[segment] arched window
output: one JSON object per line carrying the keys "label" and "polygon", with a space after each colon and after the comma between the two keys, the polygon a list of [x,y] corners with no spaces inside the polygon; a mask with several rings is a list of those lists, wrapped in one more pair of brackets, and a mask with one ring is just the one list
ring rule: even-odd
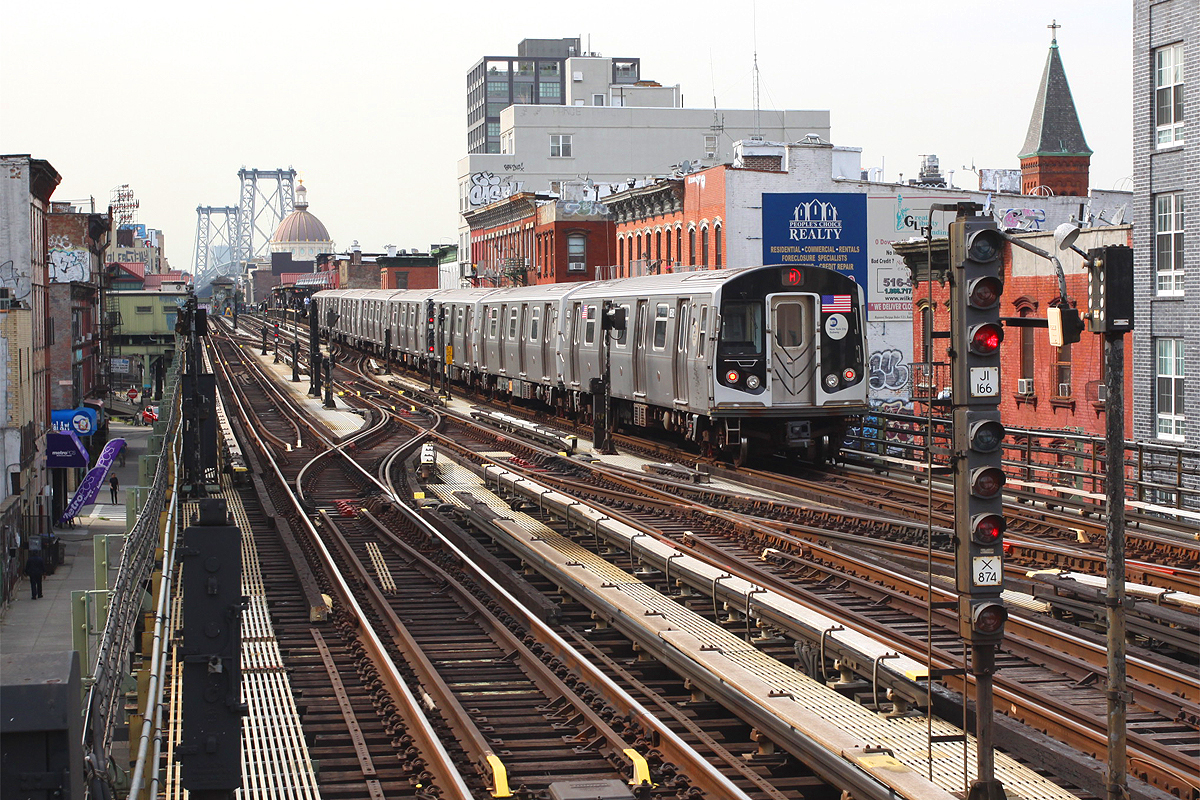
{"label": "arched window", "polygon": [[683,252],[682,227],[676,227],[676,248],[675,259],[677,263],[682,264],[683,262]]}
{"label": "arched window", "polygon": [[709,229],[706,227],[701,230],[701,264],[706,267],[709,266]]}
{"label": "arched window", "polygon": [[689,253],[688,262],[690,266],[696,266],[696,229],[693,227],[689,229]]}
{"label": "arched window", "polygon": [[655,231],[655,259],[662,261],[662,230]]}
{"label": "arched window", "polygon": [[722,239],[722,227],[718,224],[714,229],[715,268],[723,268]]}
{"label": "arched window", "polygon": [[672,260],[672,232],[668,228],[666,238],[666,261],[669,265]]}
{"label": "arched window", "polygon": [[618,266],[623,268],[624,264],[625,241],[623,237],[618,240]]}
{"label": "arched window", "polygon": [[644,257],[643,242],[641,233],[638,233],[636,239],[636,251],[634,255],[635,259],[641,261]]}

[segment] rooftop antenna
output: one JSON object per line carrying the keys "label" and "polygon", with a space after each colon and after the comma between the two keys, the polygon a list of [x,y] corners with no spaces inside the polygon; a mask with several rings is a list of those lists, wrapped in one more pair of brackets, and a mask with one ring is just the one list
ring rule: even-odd
{"label": "rooftop antenna", "polygon": [[752,6],[753,16],[753,77],[752,100],[754,116],[754,135],[756,139],[761,138],[760,111],[760,93],[759,70],[757,62],[757,7],[755,2]]}

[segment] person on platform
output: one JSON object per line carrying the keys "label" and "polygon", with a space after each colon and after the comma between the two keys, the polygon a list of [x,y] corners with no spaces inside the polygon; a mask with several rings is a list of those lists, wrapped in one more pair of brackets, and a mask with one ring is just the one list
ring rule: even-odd
{"label": "person on platform", "polygon": [[115,474],[111,476],[109,483],[110,485],[111,503],[115,505],[118,501],[119,482],[118,478]]}
{"label": "person on platform", "polygon": [[38,599],[42,597],[42,583],[45,570],[45,564],[40,551],[36,550],[30,550],[26,562],[24,570],[25,574],[29,577],[32,599]]}

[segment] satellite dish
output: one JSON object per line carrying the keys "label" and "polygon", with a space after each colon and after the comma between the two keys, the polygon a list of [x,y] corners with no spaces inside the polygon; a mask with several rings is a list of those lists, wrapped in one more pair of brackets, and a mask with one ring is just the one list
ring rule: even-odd
{"label": "satellite dish", "polygon": [[685,160],[681,162],[679,169],[681,173],[686,174],[690,172],[692,167],[690,160]]}

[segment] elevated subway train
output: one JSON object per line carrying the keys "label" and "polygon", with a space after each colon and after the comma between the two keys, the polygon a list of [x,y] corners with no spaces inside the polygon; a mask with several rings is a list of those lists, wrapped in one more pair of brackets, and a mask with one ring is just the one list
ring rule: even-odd
{"label": "elevated subway train", "polygon": [[431,290],[323,290],[313,296],[322,329],[333,338],[427,370],[430,359],[447,366],[450,378],[473,389],[540,401],[572,416],[591,412],[604,365],[604,332],[601,320],[606,302],[625,310],[626,329],[612,332],[610,376],[614,424],[663,429],[681,434],[711,452],[719,450],[740,461],[755,453],[792,452],[807,460],[822,461],[839,447],[849,416],[867,410],[866,350],[862,290],[851,278],[831,270],[813,267],[765,266],[637,277],[606,281],[514,287]]}

